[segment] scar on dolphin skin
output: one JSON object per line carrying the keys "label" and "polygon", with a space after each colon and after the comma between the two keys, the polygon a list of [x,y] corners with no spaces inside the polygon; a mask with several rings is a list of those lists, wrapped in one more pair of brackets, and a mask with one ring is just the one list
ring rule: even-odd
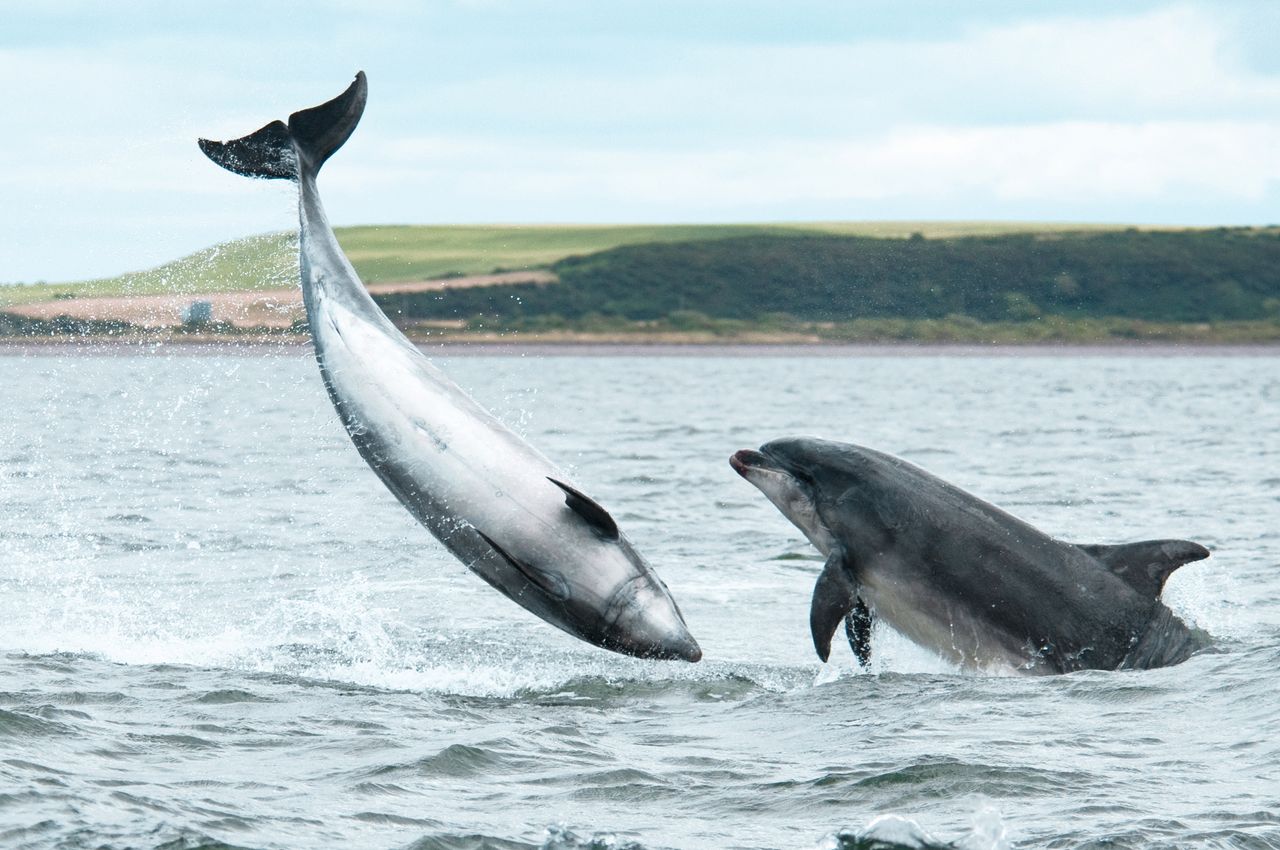
{"label": "scar on dolphin skin", "polygon": [[833,633],[843,619],[854,654],[864,667],[870,660],[872,623],[879,618],[914,642],[968,669],[1007,669],[1026,674],[1064,673],[1082,669],[1143,669],[1178,664],[1212,643],[1207,633],[1185,624],[1159,599],[1168,576],[1180,566],[1210,556],[1207,548],[1187,540],[1154,540],[1125,544],[1073,544],[1055,539],[1019,519],[901,459],[865,447],[808,437],[780,439],[733,455],[730,466],[763,493],[828,559],[814,589],[810,628],[819,657],[827,661]]}
{"label": "scar on dolphin skin", "polygon": [[294,181],[299,193],[301,287],[316,358],[327,392],[356,449],[391,492],[447,549],[498,591],[551,624],[594,645],[637,657],[697,661],[702,655],[668,589],[622,533],[606,510],[569,482],[569,477],[460,389],[402,334],[372,299],[333,235],[317,190],[317,173],[355,130],[368,99],[367,80],[362,71],[339,97],[271,123],[244,137],[225,142],[199,140],[200,149],[217,164],[241,176]]}

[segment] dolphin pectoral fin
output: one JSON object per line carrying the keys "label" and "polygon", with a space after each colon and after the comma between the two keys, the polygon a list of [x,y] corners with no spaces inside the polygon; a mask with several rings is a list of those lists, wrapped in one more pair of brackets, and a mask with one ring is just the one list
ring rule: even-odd
{"label": "dolphin pectoral fin", "polygon": [[570,485],[548,476],[548,480],[564,491],[566,498],[566,505],[583,519],[599,534],[607,539],[616,540],[619,536],[619,530],[617,524],[608,512],[596,502],[575,488]]}
{"label": "dolphin pectoral fin", "polygon": [[858,597],[852,611],[847,614],[844,619],[846,635],[852,650],[860,665],[864,668],[869,667],[871,656],[871,632],[873,624],[872,613],[862,598]]}
{"label": "dolphin pectoral fin", "polygon": [[815,648],[820,659],[825,663],[829,658],[832,638],[838,625],[854,610],[858,602],[857,587],[845,565],[845,552],[838,547],[832,551],[815,585],[810,614],[810,625]]}
{"label": "dolphin pectoral fin", "polygon": [[570,597],[569,589],[562,577],[555,573],[540,569],[521,560],[510,554],[492,539],[477,529],[474,529],[477,535],[513,568],[528,581],[541,589],[552,597],[560,601],[567,601]]}
{"label": "dolphin pectoral fin", "polygon": [[1119,545],[1089,544],[1076,544],[1078,548],[1093,557],[1139,592],[1152,597],[1159,596],[1168,577],[1182,565],[1209,557],[1210,551],[1199,544],[1184,540],[1151,540]]}

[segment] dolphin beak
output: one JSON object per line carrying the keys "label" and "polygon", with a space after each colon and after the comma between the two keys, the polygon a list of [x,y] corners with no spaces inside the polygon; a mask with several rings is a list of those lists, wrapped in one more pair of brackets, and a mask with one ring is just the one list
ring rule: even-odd
{"label": "dolphin beak", "polygon": [[603,617],[607,624],[605,645],[612,650],[635,657],[696,662],[702,658],[702,651],[688,630],[680,613],[669,595],[647,575],[640,575],[625,584],[614,594]]}
{"label": "dolphin beak", "polygon": [[774,466],[766,455],[755,450],[743,449],[733,454],[730,458],[730,465],[737,473],[745,478],[751,470],[763,467],[768,468]]}

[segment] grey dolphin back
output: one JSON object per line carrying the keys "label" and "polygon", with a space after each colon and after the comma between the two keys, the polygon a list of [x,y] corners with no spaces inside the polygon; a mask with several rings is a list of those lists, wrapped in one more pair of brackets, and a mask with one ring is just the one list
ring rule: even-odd
{"label": "grey dolphin back", "polygon": [[367,99],[367,81],[362,70],[349,87],[339,96],[321,105],[293,113],[286,124],[277,120],[244,137],[226,142],[220,142],[203,139],[197,140],[201,150],[214,162],[234,173],[252,178],[298,180],[302,173],[316,174],[327,159],[344,144],[354,131],[363,113]]}

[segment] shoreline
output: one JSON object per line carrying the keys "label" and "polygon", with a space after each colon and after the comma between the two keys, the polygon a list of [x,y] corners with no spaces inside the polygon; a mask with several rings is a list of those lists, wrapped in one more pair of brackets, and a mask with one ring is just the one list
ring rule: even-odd
{"label": "shoreline", "polygon": [[[1187,356],[1280,357],[1280,343],[1231,343],[1151,341],[1122,341],[1067,343],[862,342],[763,341],[661,341],[589,340],[464,340],[455,338],[431,341],[413,340],[419,349],[430,356],[498,357],[505,356],[562,357],[584,356],[727,357],[1064,357],[1098,357],[1121,356],[1150,357]],[[183,339],[120,339],[97,337],[79,340],[15,338],[0,338],[0,357],[54,354],[65,356],[311,356],[312,348],[309,338],[251,339],[223,338]]]}

